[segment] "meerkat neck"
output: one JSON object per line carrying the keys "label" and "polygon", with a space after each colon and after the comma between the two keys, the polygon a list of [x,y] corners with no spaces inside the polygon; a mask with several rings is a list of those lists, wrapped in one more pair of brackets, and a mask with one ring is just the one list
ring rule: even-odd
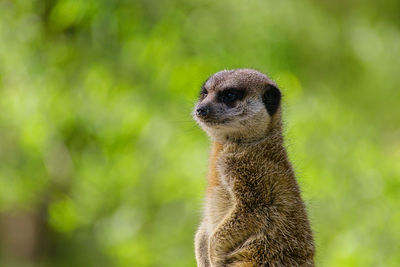
{"label": "meerkat neck", "polygon": [[223,152],[234,153],[253,153],[255,157],[258,157],[275,162],[279,164],[282,164],[291,169],[290,165],[285,147],[284,146],[284,141],[281,128],[277,127],[269,130],[263,137],[257,139],[253,139],[249,140],[247,139],[231,141],[232,142],[226,142],[222,144]]}
{"label": "meerkat neck", "polygon": [[217,161],[221,152],[223,148],[223,144],[215,141],[212,144],[212,149],[211,149],[209,165],[208,182],[208,192],[210,192],[214,187],[219,185],[219,176],[217,168]]}
{"label": "meerkat neck", "polygon": [[224,138],[217,138],[213,139],[213,144],[218,144],[223,146],[231,144],[232,145],[255,145],[261,143],[272,143],[269,145],[278,146],[282,146],[283,144],[282,126],[280,122],[277,122],[272,125],[273,127],[267,129],[262,133],[258,135],[248,136],[250,135],[243,135],[239,133],[235,135],[229,135]]}
{"label": "meerkat neck", "polygon": [[260,121],[257,126],[252,126],[244,131],[238,131],[219,133],[221,134],[209,135],[214,143],[227,144],[253,144],[263,142],[268,139],[272,139],[280,145],[282,145],[283,141],[282,132],[282,127],[281,112],[279,109],[268,124]]}

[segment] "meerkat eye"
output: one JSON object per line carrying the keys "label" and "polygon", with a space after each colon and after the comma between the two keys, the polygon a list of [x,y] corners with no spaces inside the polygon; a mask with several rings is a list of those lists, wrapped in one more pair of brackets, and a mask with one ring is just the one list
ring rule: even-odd
{"label": "meerkat eye", "polygon": [[242,99],[244,95],[244,91],[239,89],[229,89],[224,91],[219,94],[218,99],[219,101],[224,103],[228,105],[230,105],[237,100],[238,100]]}
{"label": "meerkat eye", "polygon": [[238,97],[238,95],[236,93],[232,92],[228,92],[225,97],[225,100],[229,102],[231,102],[235,101]]}
{"label": "meerkat eye", "polygon": [[208,91],[203,87],[200,93],[200,97],[203,98],[204,98],[208,95]]}

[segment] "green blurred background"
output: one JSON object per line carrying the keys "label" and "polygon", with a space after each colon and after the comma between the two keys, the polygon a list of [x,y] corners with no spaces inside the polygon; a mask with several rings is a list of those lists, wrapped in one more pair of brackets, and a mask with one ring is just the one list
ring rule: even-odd
{"label": "green blurred background", "polygon": [[327,1],[309,0],[251,1],[141,0],[131,1],[79,0],[0,0],[0,266],[195,266],[193,239],[200,217],[207,170],[208,138],[192,121],[190,114],[201,84],[212,73],[222,69],[249,67],[267,72],[283,90],[286,144],[307,204],[317,245],[317,266],[400,266],[400,2],[396,0],[374,1]]}

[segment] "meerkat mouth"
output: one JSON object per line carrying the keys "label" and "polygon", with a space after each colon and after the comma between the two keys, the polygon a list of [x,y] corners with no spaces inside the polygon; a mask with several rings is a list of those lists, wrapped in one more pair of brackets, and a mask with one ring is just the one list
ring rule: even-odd
{"label": "meerkat mouth", "polygon": [[208,126],[215,126],[227,124],[231,122],[233,120],[228,118],[221,120],[208,118],[209,119],[201,119],[199,118],[200,121]]}

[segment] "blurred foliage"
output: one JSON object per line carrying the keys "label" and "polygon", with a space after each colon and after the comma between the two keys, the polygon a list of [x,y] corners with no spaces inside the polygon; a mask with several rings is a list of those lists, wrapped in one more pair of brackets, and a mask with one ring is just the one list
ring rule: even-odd
{"label": "blurred foliage", "polygon": [[279,84],[284,93],[287,146],[306,200],[316,238],[318,266],[398,266],[400,259],[400,89],[400,4],[399,0],[367,1],[362,0],[346,1],[289,0],[275,1],[119,0],[0,0],[0,266],[194,266],[193,238],[199,219],[207,169],[208,139],[191,119],[190,113],[202,81],[217,70],[241,67],[256,68],[266,72]]}

